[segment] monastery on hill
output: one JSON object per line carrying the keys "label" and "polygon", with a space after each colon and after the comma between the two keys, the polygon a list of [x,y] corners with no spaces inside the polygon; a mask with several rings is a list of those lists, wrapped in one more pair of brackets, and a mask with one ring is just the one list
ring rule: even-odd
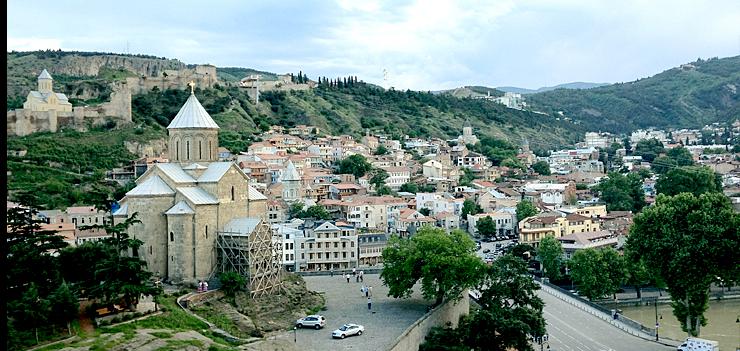
{"label": "monastery on hill", "polygon": [[248,185],[248,177],[234,162],[218,162],[218,126],[202,106],[192,91],[191,84],[191,95],[168,126],[169,140],[168,146],[170,163],[157,163],[136,180],[137,186],[126,194],[120,201],[120,208],[113,214],[115,223],[120,223],[137,212],[140,223],[135,224],[128,230],[129,236],[143,241],[143,245],[134,253],[146,261],[148,270],[171,282],[195,282],[209,279],[217,269],[217,233],[225,231],[249,234],[265,215],[267,198],[260,192]]}

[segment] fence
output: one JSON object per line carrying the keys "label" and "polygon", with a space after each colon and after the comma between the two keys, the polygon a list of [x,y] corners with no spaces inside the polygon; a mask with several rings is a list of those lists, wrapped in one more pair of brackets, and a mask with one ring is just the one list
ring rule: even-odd
{"label": "fence", "polygon": [[618,328],[632,335],[645,339],[653,340],[655,337],[655,329],[647,327],[638,322],[619,314],[615,318],[611,310],[575,295],[568,291],[535,277],[535,280],[540,283],[542,290],[580,309],[606,321]]}

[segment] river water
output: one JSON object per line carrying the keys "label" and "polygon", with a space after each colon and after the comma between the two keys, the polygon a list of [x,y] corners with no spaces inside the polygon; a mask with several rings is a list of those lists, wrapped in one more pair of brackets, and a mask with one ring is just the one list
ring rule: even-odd
{"label": "river water", "polygon": [[[700,338],[718,341],[722,351],[740,349],[740,323],[736,322],[740,315],[740,299],[718,301],[710,300],[708,309],[705,315],[708,324],[700,329]],[[657,310],[660,325],[659,332],[659,337],[665,337],[680,341],[687,339],[687,334],[681,330],[680,324],[673,314],[670,304],[659,304]],[[620,307],[624,315],[649,327],[655,327],[655,305]]]}

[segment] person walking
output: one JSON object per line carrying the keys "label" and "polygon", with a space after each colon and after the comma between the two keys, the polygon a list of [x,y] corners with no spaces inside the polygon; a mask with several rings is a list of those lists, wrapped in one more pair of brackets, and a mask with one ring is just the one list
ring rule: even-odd
{"label": "person walking", "polygon": [[372,286],[369,286],[368,289],[368,296],[372,296]]}
{"label": "person walking", "polygon": [[365,286],[365,292],[364,290],[365,296],[365,297],[369,297],[369,287]]}
{"label": "person walking", "polygon": [[367,300],[368,310],[371,310],[372,301],[370,297],[368,297]]}
{"label": "person walking", "polygon": [[361,288],[361,292],[363,296],[364,294],[366,298],[367,296],[367,288],[364,284]]}
{"label": "person walking", "polygon": [[364,271],[361,270],[359,273],[359,277],[361,282],[364,282]]}
{"label": "person walking", "polygon": [[355,276],[356,274],[356,268],[353,268],[352,271],[352,275]]}
{"label": "person walking", "polygon": [[330,270],[330,276],[333,277],[334,273],[333,266]]}
{"label": "person walking", "polygon": [[208,291],[208,284],[205,280],[203,283],[203,291],[206,292]]}
{"label": "person walking", "polygon": [[347,273],[345,277],[346,277],[347,283],[351,282],[350,281],[350,275]]}

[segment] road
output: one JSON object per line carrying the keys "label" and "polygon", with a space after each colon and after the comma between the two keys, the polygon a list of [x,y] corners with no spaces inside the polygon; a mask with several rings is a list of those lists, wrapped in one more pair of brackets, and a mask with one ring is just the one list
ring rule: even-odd
{"label": "road", "polygon": [[[539,289],[537,294],[545,302],[544,315],[547,323],[550,351],[617,351],[628,350],[632,351],[675,350],[675,347],[670,347],[636,337],[622,331],[604,321],[561,300]],[[539,349],[539,345],[535,345],[535,350]],[[543,349],[548,350],[546,343]]]}

